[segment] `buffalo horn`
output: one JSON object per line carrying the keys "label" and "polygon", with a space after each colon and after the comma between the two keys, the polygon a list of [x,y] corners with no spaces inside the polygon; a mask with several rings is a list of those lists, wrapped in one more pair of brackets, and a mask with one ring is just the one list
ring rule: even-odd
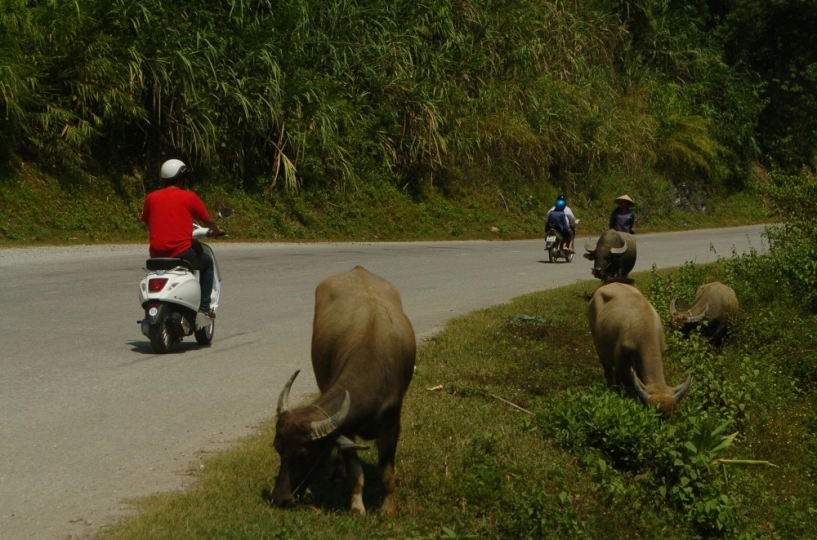
{"label": "buffalo horn", "polygon": [[692,376],[690,373],[684,383],[674,388],[673,389],[673,398],[677,404],[685,395],[689,389],[690,385],[692,381]]}
{"label": "buffalo horn", "polygon": [[292,385],[295,379],[299,375],[300,370],[296,370],[285,385],[285,386],[279,396],[277,408],[277,415],[279,416],[283,413],[289,410],[289,396]]}
{"label": "buffalo horn", "polygon": [[348,390],[345,393],[344,400],[339,410],[331,417],[324,420],[312,422],[312,440],[316,440],[321,439],[331,434],[337,430],[345,420],[350,408],[350,398]]}
{"label": "buffalo horn", "polygon": [[590,247],[590,246],[589,242],[586,242],[584,246],[585,250],[591,253],[594,253],[596,249],[597,246]]}
{"label": "buffalo horn", "polygon": [[613,255],[621,255],[625,253],[627,249],[627,243],[625,239],[623,247],[617,247],[619,248],[613,247],[610,248],[610,253]]}
{"label": "buffalo horn", "polygon": [[646,391],[646,387],[636,374],[635,370],[631,367],[630,369],[632,376],[636,392],[641,400],[645,404],[649,404],[650,396],[648,392]]}
{"label": "buffalo horn", "polygon": [[674,317],[675,316],[677,312],[676,305],[677,296],[671,300],[669,308],[670,312],[670,315]]}
{"label": "buffalo horn", "polygon": [[701,314],[694,316],[690,316],[687,320],[688,323],[695,323],[700,321],[706,317],[708,309],[708,304],[706,304],[706,306],[704,310]]}

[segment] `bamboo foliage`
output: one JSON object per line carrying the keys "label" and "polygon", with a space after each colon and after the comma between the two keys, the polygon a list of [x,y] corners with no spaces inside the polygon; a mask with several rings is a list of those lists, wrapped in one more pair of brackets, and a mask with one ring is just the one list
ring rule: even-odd
{"label": "bamboo foliage", "polygon": [[[241,178],[248,189],[283,187],[292,191],[304,185],[352,186],[375,176],[418,185],[432,177],[444,177],[457,163],[502,161],[533,178],[555,163],[569,175],[682,162],[700,171],[723,150],[714,138],[716,114],[706,90],[709,81],[728,73],[695,32],[678,33],[683,17],[658,0],[641,10],[623,9],[618,1],[560,2],[541,0],[399,0],[393,1],[237,0],[215,3],[198,0],[78,0],[69,3],[2,0],[0,15],[0,102],[5,119],[0,142],[20,155],[85,169],[115,148],[134,167],[152,166],[170,154],[187,160],[202,171]],[[652,94],[671,82],[679,106],[664,109]],[[650,39],[635,40],[633,12],[646,19]]]}
{"label": "bamboo foliage", "polygon": [[0,102],[3,106],[2,111],[4,122],[4,128],[1,132],[4,138],[12,135],[16,130],[25,129],[24,119],[28,98],[36,92],[37,82],[36,72],[25,61],[24,42],[37,42],[39,36],[28,14],[22,10],[22,2],[8,3],[0,13]]}

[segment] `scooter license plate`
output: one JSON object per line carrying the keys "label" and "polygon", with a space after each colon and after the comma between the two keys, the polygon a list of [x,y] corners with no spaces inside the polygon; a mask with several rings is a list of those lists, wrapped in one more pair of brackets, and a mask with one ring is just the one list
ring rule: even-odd
{"label": "scooter license plate", "polygon": [[551,243],[555,243],[556,239],[556,236],[547,236],[546,238],[546,242]]}

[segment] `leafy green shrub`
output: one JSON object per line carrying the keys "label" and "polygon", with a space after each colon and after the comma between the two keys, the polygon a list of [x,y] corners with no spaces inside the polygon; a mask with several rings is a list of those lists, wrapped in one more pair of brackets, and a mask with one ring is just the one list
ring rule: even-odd
{"label": "leafy green shrub", "polygon": [[567,391],[560,402],[553,403],[547,408],[548,412],[540,418],[546,434],[553,436],[560,445],[580,455],[589,449],[597,449],[617,469],[625,471],[636,471],[641,469],[646,461],[657,453],[652,434],[659,428],[659,421],[653,412],[644,408],[640,403],[599,386],[586,391]]}
{"label": "leafy green shrub", "polygon": [[[696,530],[705,535],[723,534],[736,529],[736,512],[717,468],[717,461],[731,446],[737,434],[723,435],[735,423],[731,417],[723,418],[720,409],[679,419],[673,423],[661,421],[657,415],[637,402],[599,387],[582,392],[567,391],[558,402],[554,400],[548,404],[538,418],[545,434],[554,437],[561,446],[580,456],[585,466],[600,485],[606,497],[613,501],[640,500],[642,504],[658,509],[664,504],[681,513]],[[528,515],[535,515],[534,510],[528,508]]]}
{"label": "leafy green shrub", "polygon": [[817,221],[813,220],[817,212],[817,175],[806,171],[796,175],[773,174],[773,182],[763,186],[763,191],[772,204],[774,214],[784,224],[767,228],[766,235],[769,241],[769,254],[760,258],[756,252],[731,259],[724,264],[733,281],[740,284],[747,297],[761,302],[779,298],[799,299],[800,305],[817,312]]}
{"label": "leafy green shrub", "polygon": [[817,309],[817,221],[813,220],[817,212],[817,176],[805,170],[797,176],[773,174],[774,182],[763,187],[776,215],[783,221],[782,225],[767,228],[766,234],[769,241],[769,253],[763,257],[755,251],[723,261],[724,271],[744,307],[743,326],[739,331],[742,344],[753,356],[762,355],[766,362],[781,369],[793,379],[789,384],[797,391],[813,391],[817,386],[817,362],[812,355],[797,354],[809,343],[814,343],[817,334],[813,314]]}
{"label": "leafy green shrub", "polygon": [[734,507],[726,492],[726,485],[717,468],[717,461],[732,444],[737,434],[724,435],[730,422],[713,417],[692,417],[686,418],[677,425],[665,425],[662,435],[667,444],[657,456],[654,474],[659,484],[658,491],[667,502],[677,508],[703,536],[721,534],[735,529],[736,515]]}
{"label": "leafy green shrub", "polygon": [[685,372],[693,375],[694,384],[692,390],[696,396],[691,405],[695,413],[703,418],[711,417],[720,418],[727,422],[731,429],[739,429],[753,395],[759,370],[754,367],[754,362],[748,357],[744,357],[738,366],[727,364],[725,357],[717,353],[699,332],[693,332],[686,338],[678,331],[673,331],[668,339],[668,351],[678,362]]}

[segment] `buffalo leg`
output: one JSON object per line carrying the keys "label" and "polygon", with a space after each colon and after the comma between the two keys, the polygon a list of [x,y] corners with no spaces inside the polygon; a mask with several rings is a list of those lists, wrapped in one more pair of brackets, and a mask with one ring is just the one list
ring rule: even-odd
{"label": "buffalo leg", "polygon": [[604,372],[605,380],[608,387],[613,387],[617,386],[617,375],[615,367],[613,364],[612,359],[604,358],[601,362]]}
{"label": "buffalo leg", "polygon": [[330,470],[327,478],[331,481],[336,482],[343,482],[347,477],[344,457],[342,450],[337,450],[337,452],[333,460],[332,459]]}
{"label": "buffalo leg", "polygon": [[355,450],[350,450],[342,452],[344,460],[347,477],[351,490],[351,513],[357,515],[365,515],[366,511],[363,502],[364,474],[362,466]]}
{"label": "buffalo leg", "polygon": [[395,458],[400,429],[399,421],[393,423],[391,427],[377,439],[377,443],[379,458],[379,467],[381,478],[381,486],[383,497],[381,509],[384,514],[388,516],[393,516],[396,511],[393,497],[393,493],[395,489]]}
{"label": "buffalo leg", "polygon": [[713,328],[712,335],[709,340],[711,344],[719,348],[722,344],[727,330],[726,325],[719,322],[712,322]]}

